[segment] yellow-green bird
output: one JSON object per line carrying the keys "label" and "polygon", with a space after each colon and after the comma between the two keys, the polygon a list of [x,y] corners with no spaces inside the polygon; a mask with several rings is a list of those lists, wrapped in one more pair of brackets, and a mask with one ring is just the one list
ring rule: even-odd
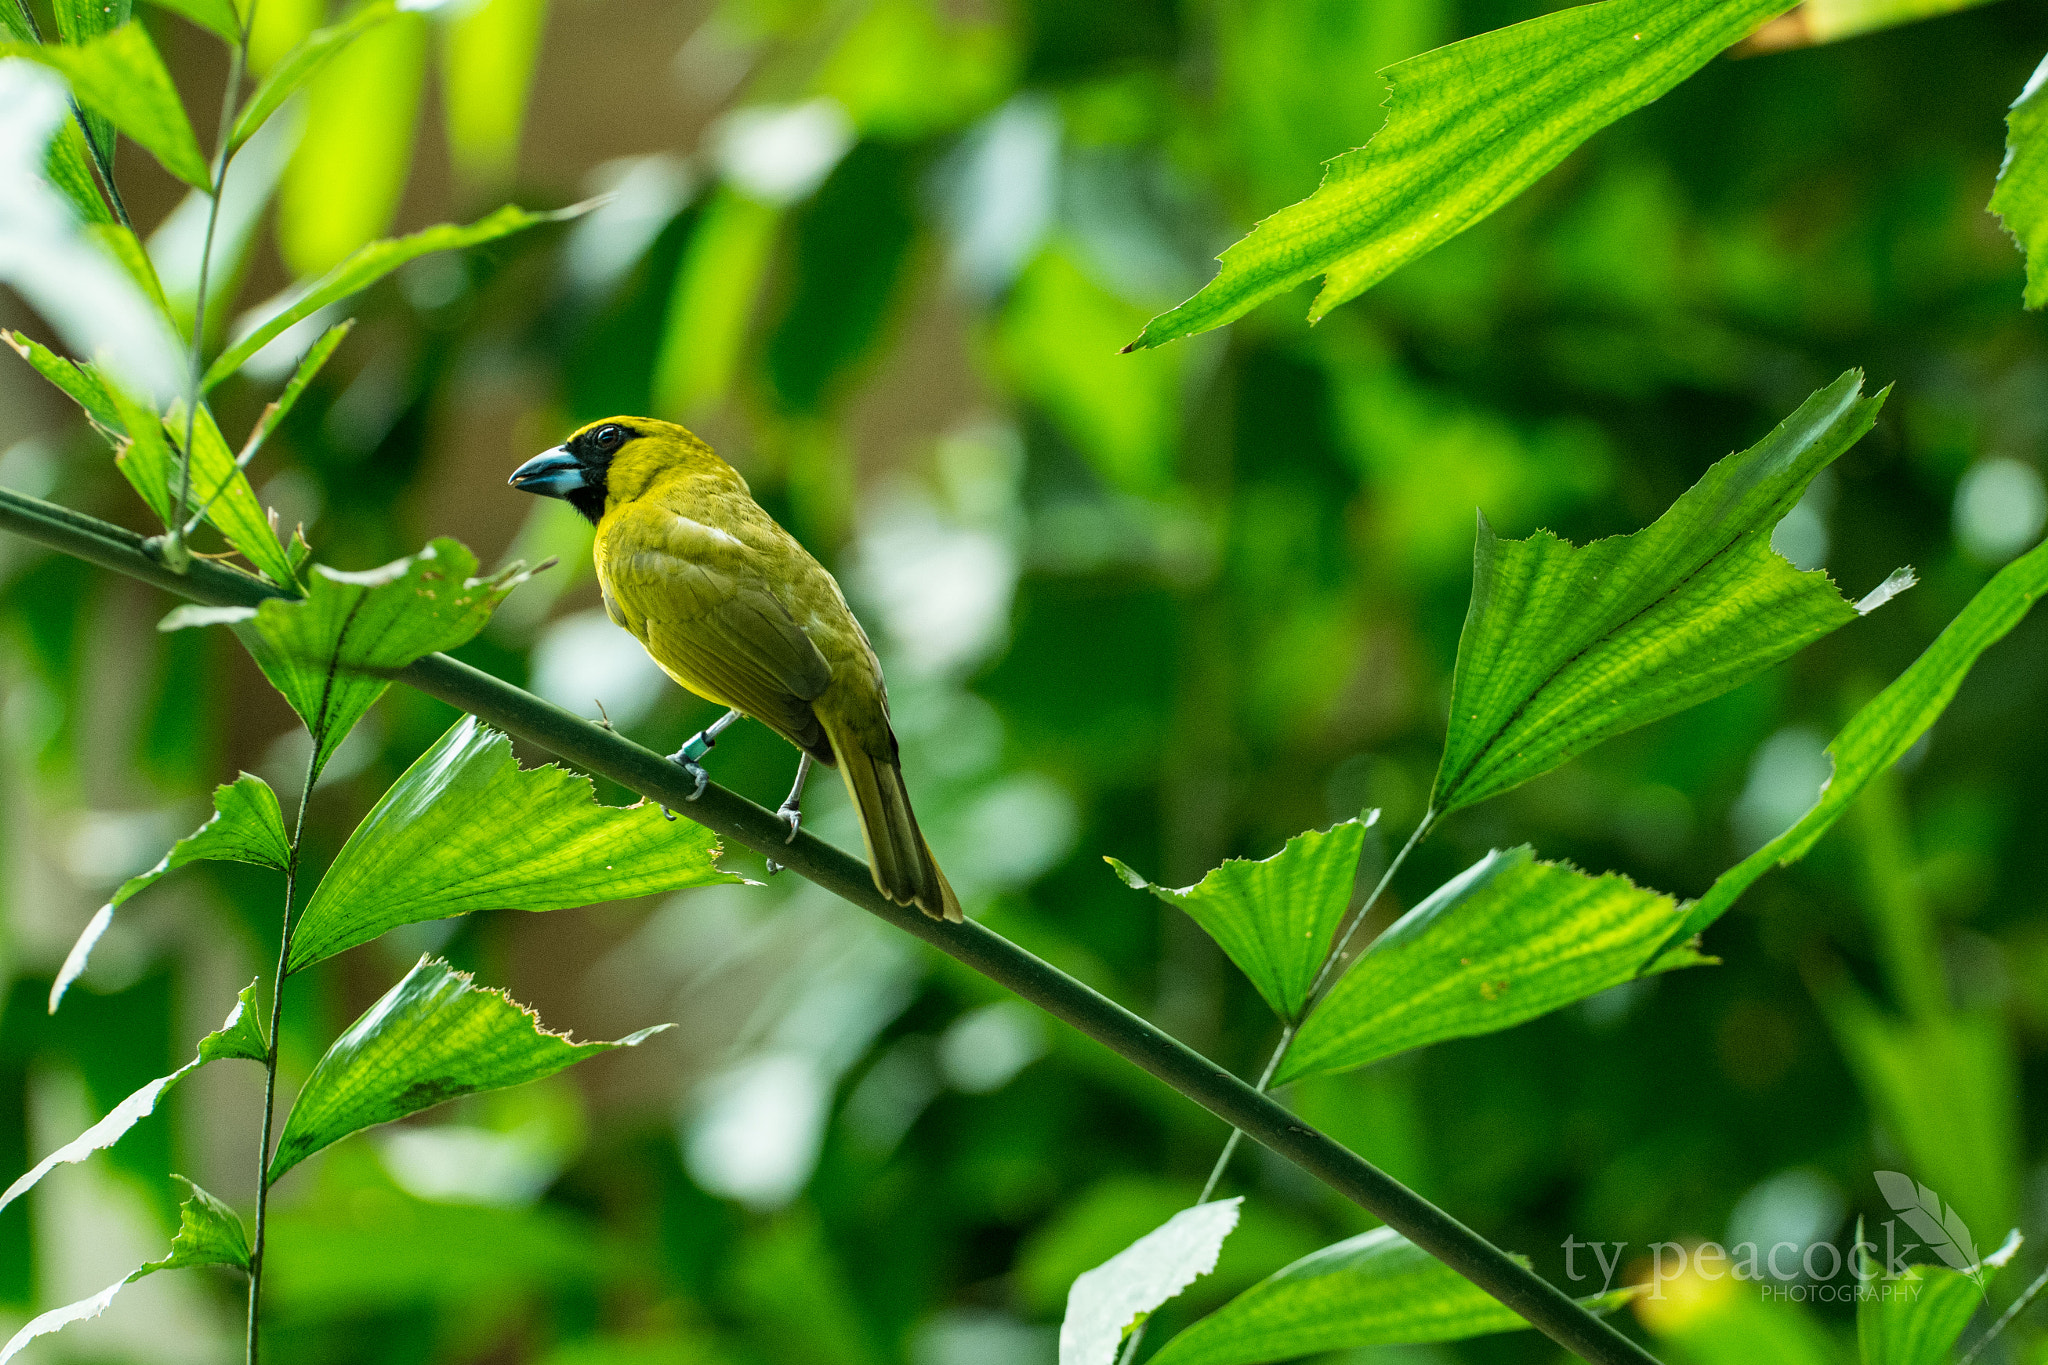
{"label": "yellow-green bird", "polygon": [[796,835],[805,780],[814,761],[839,768],[857,810],[875,884],[888,899],[945,920],[962,920],[961,907],[919,829],[903,779],[881,669],[869,642],[832,576],[754,501],[744,478],[690,431],[674,423],[639,417],[615,417],[581,427],[562,444],[520,465],[509,481],[520,490],[564,499],[597,527],[593,558],[607,611],[679,685],[729,710],[670,757],[695,777],[699,796],[708,780],[700,763],[725,728],[743,714],[766,725],[801,750],[796,783],[779,812]]}

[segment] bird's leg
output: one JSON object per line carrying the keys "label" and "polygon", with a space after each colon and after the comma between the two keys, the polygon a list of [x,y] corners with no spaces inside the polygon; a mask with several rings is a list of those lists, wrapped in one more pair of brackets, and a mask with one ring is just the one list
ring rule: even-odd
{"label": "bird's leg", "polygon": [[[807,752],[801,754],[798,771],[791,791],[775,814],[789,825],[790,833],[784,840],[785,844],[793,842],[800,828],[801,814],[801,799],[813,762],[811,755]],[[771,876],[783,869],[781,865],[771,858],[766,860],[767,873]]]}
{"label": "bird's leg", "polygon": [[[722,717],[694,735],[677,751],[667,757],[695,779],[695,789],[687,799],[694,801],[700,798],[708,783],[708,774],[700,762],[715,745],[720,734],[742,715],[737,708],[730,710]],[[674,818],[673,812],[664,806],[664,813],[670,820]]]}

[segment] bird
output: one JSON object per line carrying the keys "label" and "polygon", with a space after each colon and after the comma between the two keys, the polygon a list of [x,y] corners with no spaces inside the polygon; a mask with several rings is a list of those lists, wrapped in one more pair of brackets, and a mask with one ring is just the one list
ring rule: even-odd
{"label": "bird", "polygon": [[669,757],[695,779],[694,801],[710,780],[702,762],[724,730],[744,715],[765,725],[800,750],[796,783],[777,813],[797,836],[804,787],[814,763],[838,768],[856,809],[874,883],[883,896],[939,920],[962,921],[961,905],[921,832],[905,785],[880,662],[833,576],[755,501],[744,477],[687,428],[651,417],[617,416],[590,423],[515,469],[508,482],[524,492],[562,499],[597,528],[592,556],[609,619],[632,634],[673,682],[728,710]]}

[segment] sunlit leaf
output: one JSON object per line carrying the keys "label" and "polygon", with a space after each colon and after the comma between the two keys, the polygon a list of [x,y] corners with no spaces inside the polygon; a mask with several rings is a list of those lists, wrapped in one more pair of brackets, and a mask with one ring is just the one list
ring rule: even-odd
{"label": "sunlit leaf", "polygon": [[142,24],[130,22],[77,45],[6,45],[0,55],[23,57],[42,63],[64,75],[81,105],[109,119],[121,132],[148,151],[174,175],[195,187],[206,188],[210,182],[207,163],[167,70]]}
{"label": "sunlit leaf", "polygon": [[[291,585],[291,565],[243,469],[239,466],[209,408],[202,402],[197,411],[192,430],[191,490],[186,501],[187,516],[204,511],[207,520],[220,530],[229,543],[276,584]],[[182,447],[187,422],[182,400],[165,416],[165,430],[175,447]]]}
{"label": "sunlit leaf", "polygon": [[614,1042],[577,1043],[543,1029],[534,1014],[499,991],[476,987],[471,978],[438,959],[425,958],[339,1038],[315,1067],[294,1104],[268,1170],[272,1182],[308,1156],[350,1134],[469,1094],[513,1086],[545,1077],[607,1050],[632,1046],[672,1025],[658,1025]]}
{"label": "sunlit leaf", "polygon": [[1422,54],[1386,69],[1392,90],[1386,124],[1366,146],[1331,161],[1316,194],[1271,216],[1223,254],[1221,272],[1193,298],[1150,322],[1135,346],[1152,346],[1228,323],[1263,301],[1320,275],[1325,282],[1309,313],[1312,321],[1509,203],[1595,132],[1659,97],[1788,5],[1788,0],[1605,0],[1540,17]]}
{"label": "sunlit leaf", "polygon": [[267,677],[297,712],[315,738],[314,776],[402,667],[425,655],[458,647],[480,631],[499,602],[528,575],[517,563],[489,579],[475,578],[476,559],[461,543],[445,537],[434,540],[419,553],[364,572],[346,572],[316,565],[302,599],[271,598],[257,608],[178,608],[159,627],[168,630],[198,625],[231,624]]}
{"label": "sunlit leaf", "polygon": [[180,1205],[180,1227],[165,1258],[143,1264],[121,1280],[91,1297],[42,1314],[29,1322],[0,1349],[0,1365],[15,1356],[28,1342],[72,1324],[102,1315],[122,1288],[157,1271],[220,1264],[247,1271],[249,1252],[244,1226],[233,1210],[186,1177],[171,1176],[186,1185],[191,1195]]}
{"label": "sunlit leaf", "polygon": [[289,861],[290,847],[277,798],[271,788],[259,778],[244,772],[232,783],[218,787],[213,796],[215,812],[196,832],[182,839],[151,869],[127,880],[97,912],[72,949],[54,980],[49,997],[49,1011],[54,1014],[69,986],[83,973],[92,950],[109,926],[116,908],[176,868],[201,860],[233,861],[284,869]]}
{"label": "sunlit leaf", "polygon": [[270,70],[238,115],[230,133],[229,149],[237,149],[250,139],[290,96],[298,91],[330,61],[364,32],[396,16],[401,8],[394,0],[372,0],[338,23],[311,33]]}
{"label": "sunlit leaf", "polygon": [[[1151,1359],[1159,1365],[1246,1365],[1369,1346],[1449,1341],[1528,1328],[1526,1320],[1391,1229],[1379,1228],[1324,1248],[1290,1264],[1176,1335]],[[1606,1311],[1629,1298],[1628,1290],[1585,1301],[1594,1311]]]}
{"label": "sunlit leaf", "polygon": [[116,466],[161,522],[167,525],[175,518],[176,463],[172,448],[153,405],[126,393],[120,384],[109,382],[101,375],[103,389],[114,410],[123,437],[116,442]]}
{"label": "sunlit leaf", "polygon": [[1773,866],[1783,866],[1807,854],[1871,779],[1901,759],[1941,714],[1981,654],[2014,628],[2048,587],[2048,541],[2001,569],[1915,662],[1886,689],[1857,712],[1828,747],[1833,770],[1815,805],[1792,827],[1722,875],[1695,905],[1674,935],[1674,941],[1698,934],[1726,912],[1746,889]]}
{"label": "sunlit leaf", "polygon": [[402,925],[489,909],[547,911],[741,879],[716,867],[719,843],[695,822],[669,819],[650,801],[622,808],[599,805],[590,778],[552,765],[521,770],[506,737],[466,715],[400,777],[352,834],[316,890],[294,932],[289,969],[295,971]]}
{"label": "sunlit leaf", "polygon": [[1231,1198],[1186,1209],[1103,1264],[1079,1276],[1071,1287],[1059,1336],[1059,1365],[1111,1365],[1124,1335],[1134,1323],[1214,1269],[1223,1242],[1237,1225],[1242,1198]]}
{"label": "sunlit leaf", "polygon": [[213,33],[229,44],[234,44],[240,41],[240,24],[230,0],[148,0],[151,4],[178,14]]}
{"label": "sunlit leaf", "polygon": [[687,420],[716,405],[729,390],[782,217],[781,211],[727,189],[712,197],[689,239],[677,269],[653,373],[653,402],[659,413]]}
{"label": "sunlit leaf", "polygon": [[244,990],[220,1029],[202,1038],[194,1060],[170,1074],[151,1081],[125,1098],[114,1109],[76,1138],[50,1154],[0,1194],[0,1208],[4,1208],[32,1188],[57,1165],[81,1162],[94,1152],[112,1146],[139,1121],[151,1114],[164,1093],[187,1075],[212,1061],[233,1058],[261,1061],[267,1059],[267,1048],[262,1048],[260,1028],[254,1023],[253,984]]}
{"label": "sunlit leaf", "polygon": [[314,278],[392,232],[409,178],[419,134],[419,112],[426,85],[429,35],[427,21],[419,14],[401,13],[367,30],[326,62],[304,89],[305,120],[299,144],[280,181],[275,227],[275,243],[293,275]]}
{"label": "sunlit leaf", "polygon": [[2048,304],[2048,58],[2043,58],[2007,116],[2007,150],[1989,206],[2024,251],[2027,263],[2027,280],[2024,293],[2024,306],[2036,309]]}
{"label": "sunlit leaf", "polygon": [[[1537,861],[1527,846],[1493,852],[1424,900],[1378,937],[1302,1026],[1278,1079],[1348,1069],[1433,1042],[1508,1028],[1642,975],[1652,949],[1665,942],[1685,911],[1672,898],[1638,887],[1620,875],[1590,876],[1567,865]],[[1657,957],[1646,971],[1659,972],[1709,961],[1683,945]]]}
{"label": "sunlit leaf", "polygon": [[1501,541],[1481,519],[1474,557],[1474,585],[1455,666],[1449,732],[1430,803],[1438,816],[1499,794],[1612,737],[1722,694],[1882,602],[1912,580],[1898,575],[1857,605],[1843,599],[1823,572],[1800,572],[1771,548],[1770,535],[1812,478],[1868,431],[1884,398],[1859,399],[1861,375],[1852,371],[1815,396],[1755,447],[1720,460],[1649,528],[1579,547],[1543,530],[1522,541]]}
{"label": "sunlit leaf", "polygon": [[[132,0],[53,0],[50,9],[62,43],[72,45],[82,44],[128,23],[132,15]],[[115,144],[113,124],[105,114],[88,108],[83,111],[83,121],[90,138],[90,148],[82,140],[79,150],[103,168],[112,165]]]}
{"label": "sunlit leaf", "polygon": [[1911,1266],[1904,1274],[1870,1280],[1857,1299],[1857,1335],[1860,1365],[1944,1365],[1971,1318],[1985,1304],[1981,1281],[2010,1262],[2021,1246],[2021,1237],[2015,1229],[1999,1249],[1965,1272],[1928,1264]]}
{"label": "sunlit leaf", "polygon": [[1366,818],[1342,822],[1328,831],[1311,831],[1290,839],[1280,852],[1262,861],[1230,860],[1210,871],[1198,884],[1180,890],[1154,886],[1115,858],[1105,859],[1127,883],[1182,909],[1211,935],[1283,1020],[1292,1021],[1299,1016],[1351,899],[1364,831],[1378,818],[1376,811]]}
{"label": "sunlit leaf", "polygon": [[203,384],[210,388],[238,370],[250,357],[287,328],[324,307],[357,292],[410,261],[433,252],[464,248],[495,240],[540,224],[564,221],[585,212],[587,204],[548,212],[532,212],[509,205],[470,225],[441,224],[404,237],[371,243],[324,275],[301,288],[288,303],[231,346],[208,370]]}
{"label": "sunlit leaf", "polygon": [[0,337],[35,370],[74,401],[110,440],[117,440],[125,434],[125,427],[103,379],[90,363],[73,361],[52,352],[49,348],[17,331],[0,330]]}
{"label": "sunlit leaf", "polygon": [[454,12],[443,27],[441,82],[450,148],[455,168],[469,183],[485,185],[503,183],[515,169],[520,138],[548,9],[547,0],[486,0]]}

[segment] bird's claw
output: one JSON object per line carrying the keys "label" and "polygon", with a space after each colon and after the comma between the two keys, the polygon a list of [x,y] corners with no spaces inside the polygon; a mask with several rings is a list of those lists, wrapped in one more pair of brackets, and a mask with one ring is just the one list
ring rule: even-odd
{"label": "bird's claw", "polygon": [[[701,733],[674,754],[669,756],[670,760],[694,778],[695,783],[694,790],[686,799],[693,802],[701,798],[709,782],[708,773],[698,760],[716,741],[705,742],[699,747],[699,741],[705,739]],[[672,822],[675,817],[674,812],[664,804],[662,808],[665,817]],[[694,754],[690,751],[694,748],[698,750]]]}
{"label": "bird's claw", "polygon": [[[790,832],[783,841],[786,845],[793,843],[801,827],[801,813],[800,808],[786,803],[775,812],[776,817],[787,824]],[[783,869],[784,865],[771,858],[765,859],[767,875],[774,875]]]}

